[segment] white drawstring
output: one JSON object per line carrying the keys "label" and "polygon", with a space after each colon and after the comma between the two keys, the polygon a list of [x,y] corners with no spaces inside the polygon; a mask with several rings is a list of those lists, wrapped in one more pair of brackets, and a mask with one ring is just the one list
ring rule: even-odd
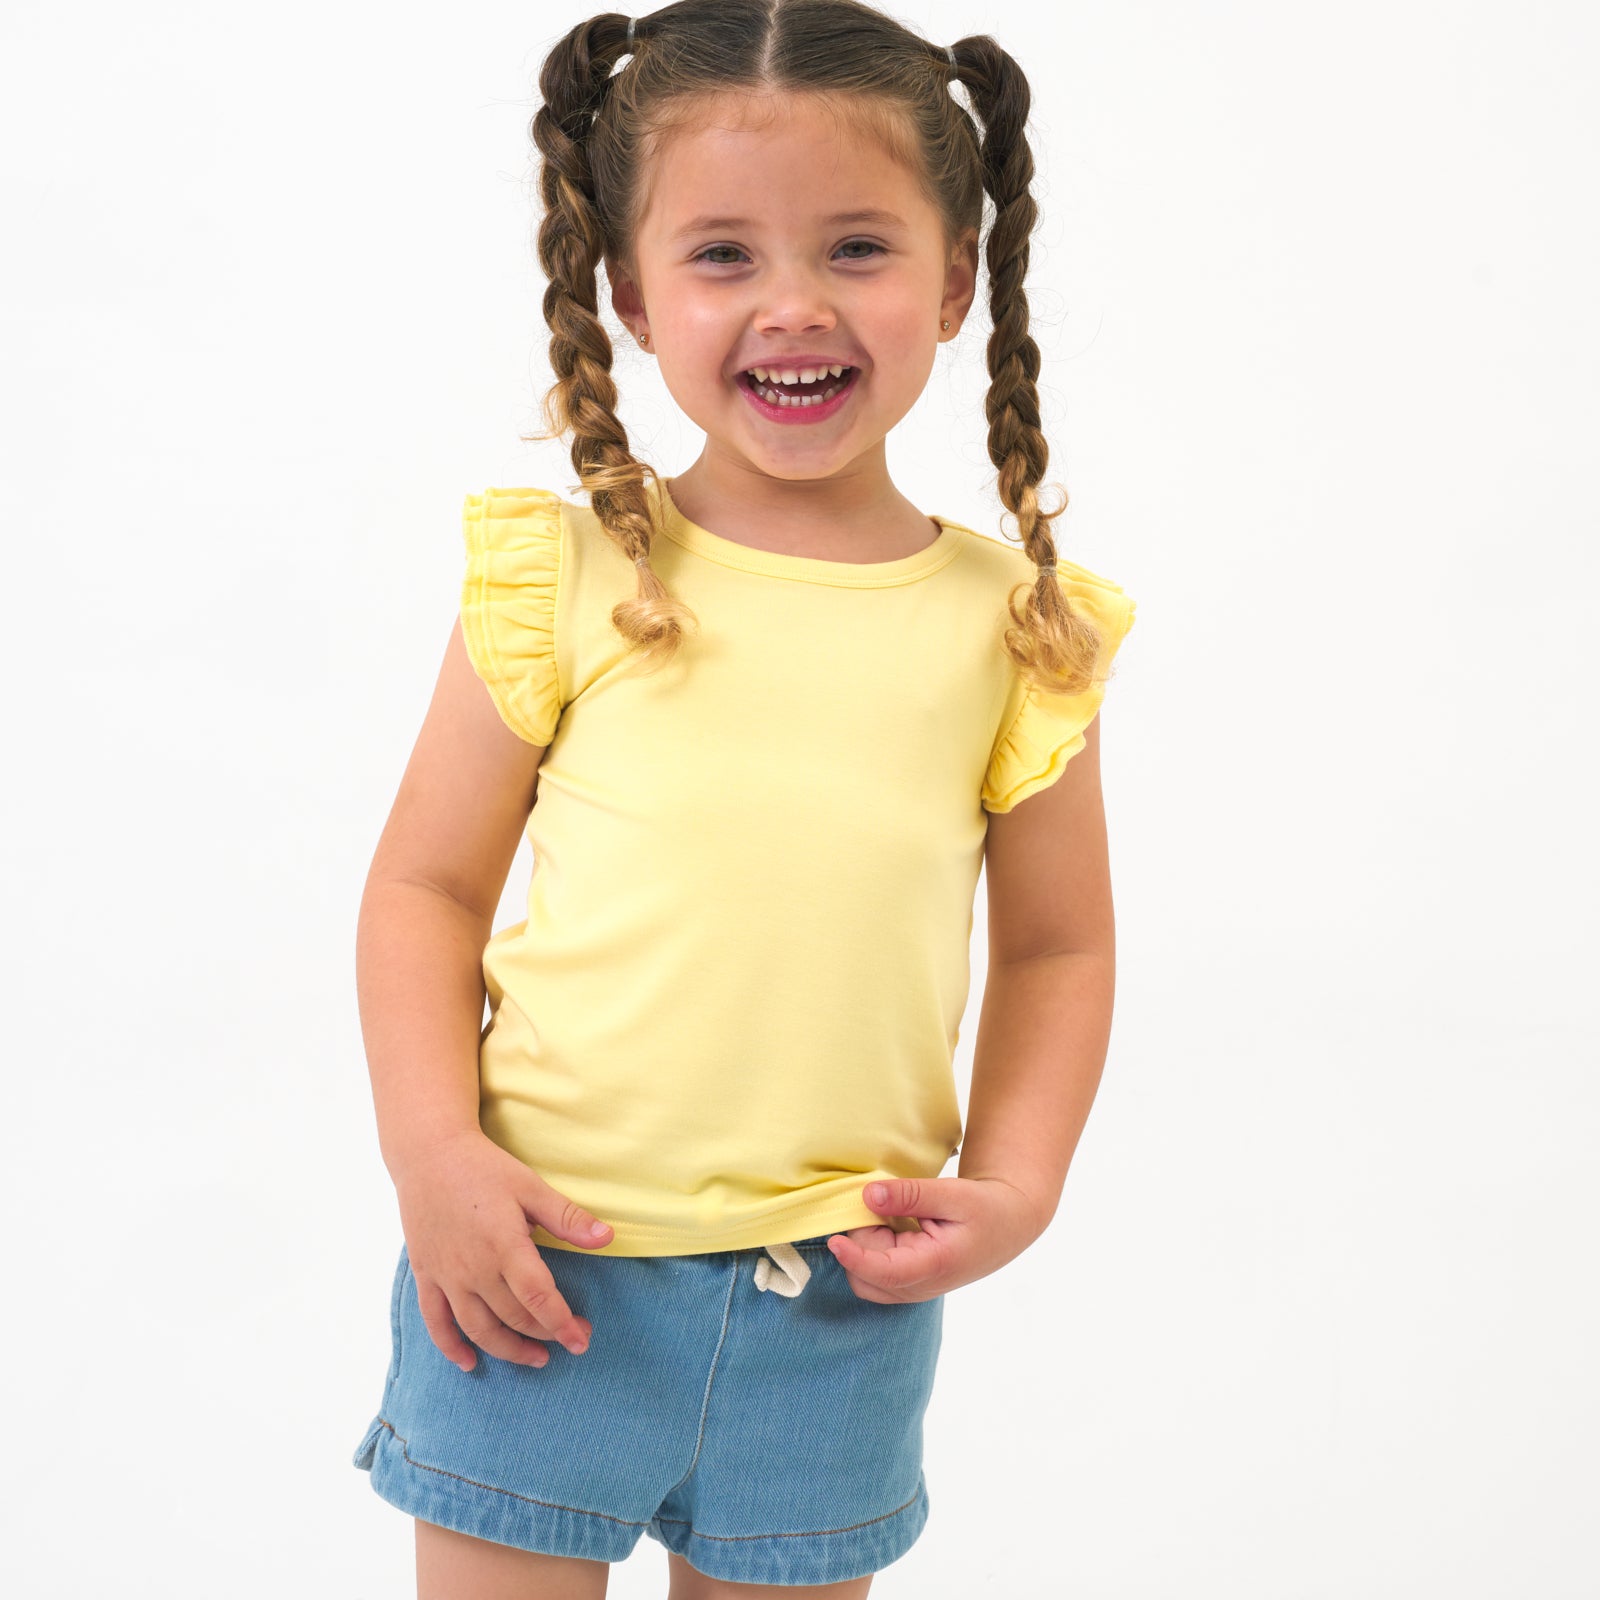
{"label": "white drawstring", "polygon": [[763,1247],[765,1253],[757,1260],[755,1268],[755,1281],[759,1290],[770,1290],[788,1297],[798,1296],[804,1288],[812,1272],[798,1250],[788,1243],[776,1243]]}

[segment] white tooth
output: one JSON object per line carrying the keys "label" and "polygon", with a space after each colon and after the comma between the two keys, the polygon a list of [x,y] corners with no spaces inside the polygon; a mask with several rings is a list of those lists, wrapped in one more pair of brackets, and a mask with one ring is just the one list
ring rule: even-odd
{"label": "white tooth", "polygon": [[786,370],[774,374],[781,382],[791,385],[799,381],[797,372],[791,370]]}
{"label": "white tooth", "polygon": [[750,369],[753,376],[760,382],[765,382],[768,376],[767,369],[760,367]]}
{"label": "white tooth", "polygon": [[820,375],[819,369],[802,369],[799,375],[802,382],[809,383],[814,381]]}
{"label": "white tooth", "polygon": [[842,376],[846,367],[839,365],[831,365],[827,370],[830,376],[837,377]]}

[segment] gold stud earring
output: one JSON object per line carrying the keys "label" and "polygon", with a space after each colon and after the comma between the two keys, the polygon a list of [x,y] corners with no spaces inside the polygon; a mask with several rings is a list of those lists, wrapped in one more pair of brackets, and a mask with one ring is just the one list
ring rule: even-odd
{"label": "gold stud earring", "polygon": [[943,319],[941,325],[944,330],[948,330],[951,325],[949,319]]}
{"label": "gold stud earring", "polygon": [[640,345],[648,345],[649,339],[649,334],[642,334],[638,336]]}

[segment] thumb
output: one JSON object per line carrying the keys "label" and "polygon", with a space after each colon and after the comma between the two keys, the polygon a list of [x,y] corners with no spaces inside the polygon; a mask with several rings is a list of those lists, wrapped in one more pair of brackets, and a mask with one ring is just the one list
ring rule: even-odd
{"label": "thumb", "polygon": [[922,1217],[957,1220],[965,1217],[966,1211],[958,1186],[950,1180],[934,1178],[930,1179],[880,1179],[868,1184],[864,1190],[864,1201],[870,1209],[884,1216]]}
{"label": "thumb", "polygon": [[536,1174],[532,1174],[531,1190],[523,1199],[523,1210],[531,1220],[540,1224],[552,1235],[582,1248],[597,1248],[609,1243],[614,1235],[609,1226],[595,1218],[593,1214],[557,1191]]}

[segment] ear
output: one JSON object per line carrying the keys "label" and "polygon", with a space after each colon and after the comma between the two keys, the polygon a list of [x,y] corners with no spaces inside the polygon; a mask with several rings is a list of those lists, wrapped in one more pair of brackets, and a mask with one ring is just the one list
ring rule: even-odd
{"label": "ear", "polygon": [[958,330],[970,310],[975,295],[978,267],[978,230],[968,227],[959,237],[952,249],[952,257],[947,273],[945,293],[941,308],[941,317],[951,321],[953,330]]}
{"label": "ear", "polygon": [[648,332],[648,322],[638,284],[622,264],[608,256],[603,260],[610,289],[611,304],[618,317],[635,335]]}

